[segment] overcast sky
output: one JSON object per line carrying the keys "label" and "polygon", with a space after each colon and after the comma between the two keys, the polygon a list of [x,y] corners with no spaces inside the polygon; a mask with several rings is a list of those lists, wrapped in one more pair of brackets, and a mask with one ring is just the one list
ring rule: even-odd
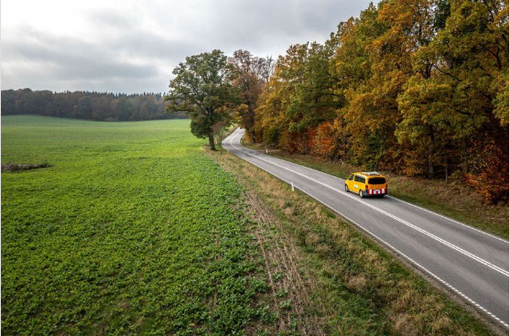
{"label": "overcast sky", "polygon": [[36,90],[46,89],[54,91],[79,90],[133,93],[146,92],[167,92],[173,68],[187,56],[218,49],[230,56],[236,49],[245,49],[258,56],[281,56],[290,45],[310,41],[324,42],[336,28],[339,22],[355,16],[371,2],[367,0],[189,0],[112,1],[108,0],[64,1],[45,1],[3,0],[1,4],[1,89],[30,88]]}

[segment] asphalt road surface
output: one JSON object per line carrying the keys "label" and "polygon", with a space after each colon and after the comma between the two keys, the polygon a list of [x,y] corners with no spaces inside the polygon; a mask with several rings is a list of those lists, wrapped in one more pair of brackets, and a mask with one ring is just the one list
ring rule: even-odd
{"label": "asphalt road surface", "polygon": [[238,129],[223,141],[223,147],[232,153],[292,185],[337,213],[413,264],[417,268],[430,276],[496,322],[508,329],[509,319],[509,243],[505,240],[391,196],[391,185],[388,186],[389,195],[383,198],[361,198],[356,194],[344,192],[344,180],[319,171],[266,155],[260,152],[248,149],[239,143],[244,133],[244,129]]}

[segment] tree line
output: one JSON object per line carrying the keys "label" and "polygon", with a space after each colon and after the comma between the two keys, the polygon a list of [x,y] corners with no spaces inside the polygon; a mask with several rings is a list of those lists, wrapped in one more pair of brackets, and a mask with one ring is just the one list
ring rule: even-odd
{"label": "tree line", "polygon": [[166,103],[162,94],[156,93],[132,94],[116,94],[112,93],[79,91],[55,92],[44,90],[19,89],[21,90],[1,90],[1,111],[2,115],[36,114],[48,116],[72,118],[100,121],[132,121],[177,118],[188,118],[182,111],[175,114],[168,114],[165,110]]}
{"label": "tree line", "polygon": [[[508,2],[493,0],[383,0],[376,6],[372,4],[359,15],[339,24],[338,28],[324,44],[315,42],[293,45],[274,62],[269,58],[258,58],[245,51],[238,51],[229,59],[220,51],[189,57],[174,72],[176,78],[171,81],[167,110],[188,112],[192,119],[192,131],[198,136],[211,138],[216,125],[229,119],[238,121],[247,131],[247,137],[253,141],[288,151],[351,163],[365,169],[387,170],[406,175],[448,179],[453,177],[474,187],[489,202],[508,201],[509,81]],[[262,64],[262,72],[257,71],[256,64]]]}
{"label": "tree line", "polygon": [[508,197],[508,4],[501,1],[434,0],[381,1],[378,6],[371,5],[357,17],[340,24],[338,30],[325,44],[311,43],[292,46],[277,62],[275,73],[261,94],[254,131],[256,141],[263,141],[288,151],[319,156],[327,159],[342,160],[367,169],[382,169],[412,176],[445,177],[455,174],[484,194],[490,203]]}

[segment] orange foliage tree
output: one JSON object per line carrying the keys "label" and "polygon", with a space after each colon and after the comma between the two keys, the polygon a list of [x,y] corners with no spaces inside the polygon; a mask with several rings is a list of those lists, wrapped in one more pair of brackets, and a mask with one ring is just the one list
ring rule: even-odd
{"label": "orange foliage tree", "polygon": [[508,62],[508,3],[500,0],[471,1],[467,0],[383,0],[376,7],[372,4],[356,18],[340,23],[338,29],[324,44],[312,43],[291,46],[285,55],[279,57],[274,73],[260,93],[254,119],[255,139],[288,151],[314,155],[331,160],[339,159],[369,169],[385,169],[406,174],[432,177],[460,175],[489,201],[508,200],[508,136],[509,114],[508,93],[509,89]]}

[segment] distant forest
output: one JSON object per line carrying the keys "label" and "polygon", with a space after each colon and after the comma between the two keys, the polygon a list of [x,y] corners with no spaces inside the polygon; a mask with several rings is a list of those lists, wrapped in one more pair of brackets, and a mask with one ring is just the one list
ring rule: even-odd
{"label": "distant forest", "polygon": [[170,114],[164,110],[166,105],[163,95],[158,93],[124,94],[78,91],[72,92],[68,91],[59,93],[45,90],[39,91],[33,91],[29,89],[22,89],[18,90],[1,90],[1,115],[13,115],[32,114],[99,121],[131,121],[164,119],[187,118],[185,114],[180,112]]}

